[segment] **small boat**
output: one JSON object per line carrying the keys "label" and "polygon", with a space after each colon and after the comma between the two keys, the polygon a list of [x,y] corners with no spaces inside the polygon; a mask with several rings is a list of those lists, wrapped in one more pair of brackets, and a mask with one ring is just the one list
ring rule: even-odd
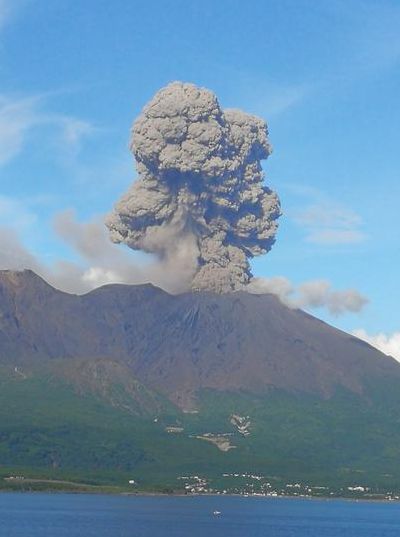
{"label": "small boat", "polygon": [[218,516],[221,515],[221,511],[215,510],[214,509],[213,514],[214,516]]}

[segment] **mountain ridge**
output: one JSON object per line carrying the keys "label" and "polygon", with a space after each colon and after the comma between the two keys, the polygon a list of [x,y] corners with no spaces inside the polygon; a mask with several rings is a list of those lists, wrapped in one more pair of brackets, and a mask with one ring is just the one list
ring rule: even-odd
{"label": "mountain ridge", "polygon": [[166,396],[180,407],[195,406],[196,393],[201,389],[235,390],[259,393],[272,388],[316,394],[324,398],[331,396],[341,386],[359,395],[365,392],[368,378],[400,377],[399,364],[366,343],[321,321],[305,312],[285,306],[274,295],[254,295],[242,291],[221,295],[208,292],[194,292],[172,295],[150,284],[137,285],[109,284],[82,295],[72,295],[55,289],[32,271],[0,271],[0,361],[20,363],[35,360],[60,359],[107,359],[119,361],[129,368],[139,381]]}

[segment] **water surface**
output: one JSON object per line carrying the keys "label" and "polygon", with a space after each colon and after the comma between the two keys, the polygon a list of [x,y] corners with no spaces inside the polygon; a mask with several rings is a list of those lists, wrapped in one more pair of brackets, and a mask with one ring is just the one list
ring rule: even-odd
{"label": "water surface", "polygon": [[[364,502],[254,498],[222,497],[135,497],[92,495],[50,494],[12,494],[2,493],[0,497],[0,537],[204,537],[400,537],[400,504]],[[215,510],[222,511],[220,516],[212,515]]]}

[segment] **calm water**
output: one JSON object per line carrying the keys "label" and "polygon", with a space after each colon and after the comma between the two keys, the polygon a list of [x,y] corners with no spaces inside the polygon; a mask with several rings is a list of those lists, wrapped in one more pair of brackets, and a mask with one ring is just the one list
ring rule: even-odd
{"label": "calm water", "polygon": [[[129,497],[55,494],[0,494],[0,537],[11,537],[204,537],[340,537],[400,537],[400,504],[355,502],[222,497]],[[219,510],[223,513],[218,517],[212,515],[214,510]]]}

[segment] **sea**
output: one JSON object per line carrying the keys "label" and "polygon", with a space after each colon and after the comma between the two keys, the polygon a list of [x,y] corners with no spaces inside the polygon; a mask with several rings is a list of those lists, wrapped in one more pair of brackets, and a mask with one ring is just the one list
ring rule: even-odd
{"label": "sea", "polygon": [[317,500],[247,497],[208,496],[188,497],[134,496],[115,496],[82,494],[0,493],[0,537],[201,537],[389,537],[400,537],[400,503],[333,500]]}

